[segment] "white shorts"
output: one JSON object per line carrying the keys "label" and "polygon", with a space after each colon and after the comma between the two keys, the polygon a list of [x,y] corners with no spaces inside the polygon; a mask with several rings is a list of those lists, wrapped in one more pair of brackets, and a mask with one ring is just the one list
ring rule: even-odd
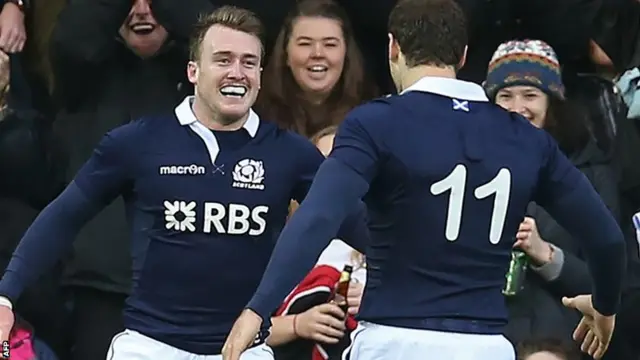
{"label": "white shorts", "polygon": [[[222,360],[222,355],[199,355],[184,351],[131,330],[127,330],[114,336],[107,354],[107,360]],[[242,355],[240,360],[274,360],[273,350],[265,344],[247,350]]]}
{"label": "white shorts", "polygon": [[352,347],[349,353],[342,359],[357,360],[515,360],[515,350],[511,343],[502,335],[488,335],[455,333],[402,328],[366,323],[361,323],[352,334]]}

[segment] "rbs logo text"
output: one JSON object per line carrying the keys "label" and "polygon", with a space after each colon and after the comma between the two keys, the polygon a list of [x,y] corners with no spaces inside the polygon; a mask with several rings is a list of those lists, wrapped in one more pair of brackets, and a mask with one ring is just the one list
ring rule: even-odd
{"label": "rbs logo text", "polygon": [[[265,217],[269,210],[268,206],[261,205],[251,208],[242,204],[229,204],[228,206],[218,203],[206,202],[203,208],[203,225],[202,232],[207,233],[216,232],[221,234],[240,235],[247,234],[251,236],[258,236],[264,233],[266,226],[266,221]],[[197,203],[193,201],[189,202],[181,201],[164,201],[166,229],[187,232],[196,232],[196,211]]]}

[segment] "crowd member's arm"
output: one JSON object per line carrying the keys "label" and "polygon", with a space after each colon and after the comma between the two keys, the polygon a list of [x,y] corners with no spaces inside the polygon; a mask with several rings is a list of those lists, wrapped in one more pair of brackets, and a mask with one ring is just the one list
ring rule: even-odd
{"label": "crowd member's arm", "polygon": [[575,238],[579,240],[583,246],[593,280],[593,303],[596,310],[601,314],[606,316],[615,314],[619,308],[622,283],[626,267],[625,244],[623,235],[616,221],[588,180],[561,152],[553,139],[545,133],[542,140],[546,156],[546,162],[540,173],[540,186],[534,200],[549,212],[551,216]]}
{"label": "crowd member's arm", "polygon": [[[575,296],[580,294],[589,293],[591,289],[590,275],[586,263],[570,252],[566,252],[559,247],[551,243],[548,238],[543,239],[539,233],[536,220],[532,217],[525,217],[516,236],[517,240],[513,247],[523,251],[528,255],[530,264],[530,270],[535,274],[543,281],[542,285],[550,291],[554,292],[558,297],[569,296]],[[561,236],[567,236],[562,233]]]}
{"label": "crowd member's arm", "polygon": [[18,299],[22,291],[48,270],[69,250],[76,235],[85,223],[130,186],[130,166],[131,152],[129,144],[134,143],[129,140],[131,127],[138,126],[131,124],[115,130],[105,136],[92,156],[61,195],[43,210],[26,232],[13,255],[0,283],[0,295],[6,297],[13,303]]}
{"label": "crowd member's arm", "polygon": [[[340,277],[340,271],[332,266],[326,265],[317,265],[287,297],[278,310],[276,316],[271,318],[272,322],[271,334],[267,340],[268,344],[272,346],[283,345],[297,339],[306,339],[321,343],[330,344],[337,343],[345,334],[345,313],[335,304],[327,303],[336,284]],[[362,294],[362,284],[354,284],[349,291],[350,299]],[[358,301],[351,300],[347,303],[356,305],[360,302],[358,297]]]}
{"label": "crowd member's arm", "polygon": [[283,316],[276,316],[271,318],[272,326],[270,334],[267,340],[267,344],[272,347],[281,345],[286,344],[298,338],[296,331],[294,327],[294,322],[297,315],[285,315]]}
{"label": "crowd member's arm", "polygon": [[27,35],[25,27],[25,12],[29,10],[30,2],[24,2],[22,8],[15,3],[6,0],[1,2],[2,8],[0,12],[0,49],[8,53],[19,53],[23,51],[25,43],[27,39]]}
{"label": "crowd member's arm", "polygon": [[552,249],[550,261],[546,263],[532,266],[532,270],[542,278],[545,282],[545,286],[559,297],[571,297],[591,292],[593,286],[587,263],[570,252],[566,252],[553,244],[549,244]]}

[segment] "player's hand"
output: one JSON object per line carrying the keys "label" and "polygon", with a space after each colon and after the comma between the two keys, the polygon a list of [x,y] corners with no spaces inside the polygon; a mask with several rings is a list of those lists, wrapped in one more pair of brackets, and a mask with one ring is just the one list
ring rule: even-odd
{"label": "player's hand", "polygon": [[575,309],[581,312],[583,316],[580,322],[573,333],[574,340],[581,344],[581,350],[596,359],[601,359],[609,346],[615,326],[615,315],[609,316],[605,316],[601,314],[593,307],[591,295],[580,295],[573,298],[568,298],[564,297],[562,301],[565,306]]}
{"label": "player's hand", "polygon": [[259,332],[262,324],[262,320],[260,316],[250,309],[245,309],[235,322],[226,340],[222,350],[222,356],[223,360],[239,360],[242,353],[251,346]]}
{"label": "player's hand", "polygon": [[345,313],[335,303],[328,303],[316,306],[297,316],[295,326],[297,335],[302,338],[313,340],[320,343],[331,344],[337,343],[344,335],[345,328]]}
{"label": "player's hand", "polygon": [[364,284],[352,281],[349,285],[347,296],[348,312],[350,315],[354,315],[358,313],[362,298],[364,289]]}
{"label": "player's hand", "polygon": [[4,305],[0,305],[0,341],[9,341],[10,333],[13,327],[15,319],[14,314],[12,309]]}
{"label": "player's hand", "polygon": [[516,235],[516,241],[513,246],[513,247],[521,250],[527,254],[533,261],[536,265],[543,265],[549,262],[551,255],[551,248],[549,244],[540,237],[536,224],[535,219],[530,217],[526,217],[520,225],[519,229]]}

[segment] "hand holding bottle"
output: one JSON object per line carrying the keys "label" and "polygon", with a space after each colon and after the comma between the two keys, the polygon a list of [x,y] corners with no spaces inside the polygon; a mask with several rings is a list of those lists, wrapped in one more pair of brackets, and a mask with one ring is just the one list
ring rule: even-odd
{"label": "hand holding bottle", "polygon": [[530,260],[535,265],[540,266],[550,262],[552,255],[552,249],[549,243],[543,240],[540,236],[537,228],[535,219],[530,217],[526,217],[520,225],[519,229],[516,235],[516,241],[513,247],[521,250],[526,253]]}

